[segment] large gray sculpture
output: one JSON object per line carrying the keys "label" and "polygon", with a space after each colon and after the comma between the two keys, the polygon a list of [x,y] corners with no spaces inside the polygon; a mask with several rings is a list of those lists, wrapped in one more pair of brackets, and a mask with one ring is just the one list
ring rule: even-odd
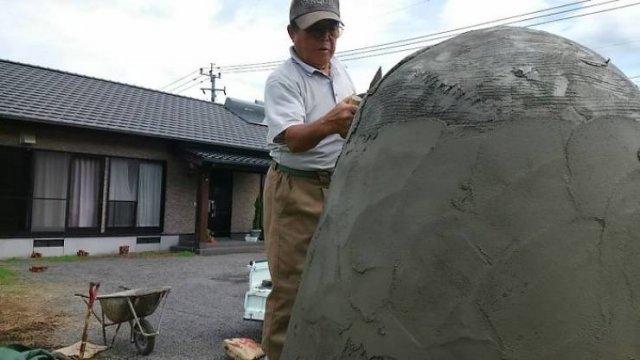
{"label": "large gray sculpture", "polygon": [[392,69],[365,100],[337,166],[326,209],[313,240],[284,350],[284,359],[435,359],[439,360],[530,359],[640,359],[640,91],[612,64],[587,48],[563,38],[543,32],[517,28],[499,27],[465,34],[413,54]]}

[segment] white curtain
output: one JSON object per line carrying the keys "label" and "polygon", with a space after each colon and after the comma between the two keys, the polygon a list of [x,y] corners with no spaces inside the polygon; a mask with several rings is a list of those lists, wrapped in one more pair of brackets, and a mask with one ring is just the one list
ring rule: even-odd
{"label": "white curtain", "polygon": [[110,174],[109,200],[120,201],[136,201],[138,178],[138,162],[133,160],[115,159],[111,159]]}
{"label": "white curtain", "polygon": [[77,158],[73,160],[71,176],[71,187],[69,199],[69,227],[80,228],[93,228],[98,227],[98,211],[100,183],[100,160],[89,158]]}
{"label": "white curtain", "polygon": [[160,227],[161,194],[162,196],[162,165],[151,163],[140,163],[138,187],[139,191],[138,196],[137,215],[138,213],[137,224],[138,227]]}
{"label": "white curtain", "polygon": [[112,227],[134,227],[135,203],[137,198],[138,186],[138,162],[133,160],[117,159],[111,159],[110,164],[109,204],[108,225]]}
{"label": "white curtain", "polygon": [[34,170],[34,179],[31,226],[31,230],[35,232],[52,231],[65,231],[66,200],[67,198],[69,165],[70,155],[65,153],[45,152],[39,151],[35,153]]}

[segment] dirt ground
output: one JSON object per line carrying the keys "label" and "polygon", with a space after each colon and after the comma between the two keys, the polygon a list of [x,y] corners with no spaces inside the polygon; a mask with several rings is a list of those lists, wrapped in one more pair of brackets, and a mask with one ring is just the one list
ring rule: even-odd
{"label": "dirt ground", "polygon": [[58,329],[67,326],[69,321],[69,315],[60,310],[63,306],[57,306],[71,289],[45,284],[26,282],[11,285],[0,285],[0,343],[19,343],[27,346],[41,348],[56,348],[59,344],[54,343],[54,335]]}
{"label": "dirt ground", "polygon": [[[64,311],[66,307],[65,302],[69,301],[69,295],[76,293],[87,293],[87,289],[74,288],[62,283],[51,283],[35,280],[26,276],[19,276],[20,280],[9,285],[0,284],[0,344],[11,344],[15,343],[35,348],[54,349],[64,347],[69,344],[57,344],[55,338],[55,333],[71,325],[71,319],[79,319],[78,314],[70,314]],[[42,259],[32,259],[25,262],[27,267],[32,266],[46,269],[51,265]],[[160,257],[171,256],[171,254],[163,254],[139,255],[131,255],[130,258]],[[25,267],[17,271],[25,271]],[[79,341],[82,334],[78,334]]]}
{"label": "dirt ground", "polygon": [[[152,353],[143,358],[150,360],[171,360],[175,359],[212,360],[228,359],[222,348],[223,340],[235,337],[246,337],[258,341],[261,337],[262,323],[243,320],[243,303],[248,284],[250,261],[263,258],[263,252],[254,253],[236,253],[217,256],[181,256],[177,254],[152,254],[141,256],[90,257],[86,259],[53,259],[0,261],[0,267],[14,273],[0,283],[0,344],[18,343],[23,345],[53,350],[68,346],[81,340],[86,307],[82,300],[73,295],[77,293],[87,294],[89,283],[98,281],[101,285],[99,295],[117,292],[122,285],[132,288],[171,286],[171,293],[160,309],[147,318],[157,330],[162,325]],[[135,347],[129,341],[129,325],[125,324],[117,337],[114,327],[107,329],[108,338],[115,341],[110,349],[96,356],[99,360],[137,358]],[[98,320],[91,316],[87,340],[102,346],[102,330]],[[45,272],[29,272],[31,265],[49,266]]]}

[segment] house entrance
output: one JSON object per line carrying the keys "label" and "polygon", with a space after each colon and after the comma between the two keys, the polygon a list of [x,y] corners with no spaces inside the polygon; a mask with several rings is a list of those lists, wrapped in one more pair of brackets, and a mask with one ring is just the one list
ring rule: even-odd
{"label": "house entrance", "polygon": [[225,237],[229,237],[231,232],[232,193],[233,180],[231,171],[219,170],[212,170],[210,176],[208,230],[213,231],[215,238]]}

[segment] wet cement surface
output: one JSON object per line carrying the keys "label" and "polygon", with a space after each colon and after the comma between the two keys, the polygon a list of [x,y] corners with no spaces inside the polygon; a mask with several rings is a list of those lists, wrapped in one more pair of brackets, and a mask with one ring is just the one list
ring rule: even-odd
{"label": "wet cement surface", "polygon": [[284,351],[284,359],[628,359],[640,357],[640,198],[640,91],[612,64],[579,44],[543,32],[505,27],[471,32],[411,55],[388,73],[364,103],[337,166],[327,207],[313,241]]}

